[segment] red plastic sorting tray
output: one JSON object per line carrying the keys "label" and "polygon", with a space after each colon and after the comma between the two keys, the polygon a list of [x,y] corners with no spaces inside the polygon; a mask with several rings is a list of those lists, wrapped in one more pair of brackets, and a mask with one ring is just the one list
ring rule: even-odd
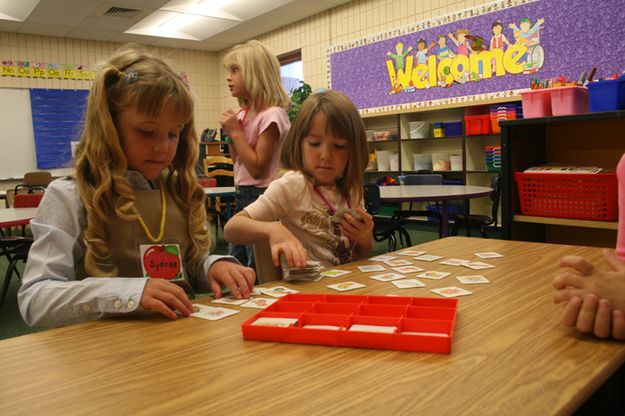
{"label": "red plastic sorting tray", "polygon": [[598,173],[594,174],[576,173],[550,173],[516,172],[515,178],[519,194],[519,202],[521,211],[524,215],[593,220],[604,221],[614,221],[618,217],[617,194],[617,178],[615,173]]}
{"label": "red plastic sorting tray", "polygon": [[[242,332],[244,339],[264,341],[354,347],[358,347],[440,353],[450,353],[456,317],[458,300],[433,298],[318,294],[289,294],[242,323]],[[259,318],[296,318],[297,322],[287,327],[267,326],[256,326],[252,324]],[[395,327],[391,333],[372,332],[349,330],[353,325],[367,325]],[[324,325],[340,328],[332,329],[306,328],[307,325]]]}

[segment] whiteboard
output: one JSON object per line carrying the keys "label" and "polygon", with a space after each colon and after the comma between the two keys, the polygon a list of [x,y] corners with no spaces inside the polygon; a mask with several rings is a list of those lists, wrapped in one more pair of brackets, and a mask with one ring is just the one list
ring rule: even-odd
{"label": "whiteboard", "polygon": [[[0,88],[0,180],[7,179],[22,179],[25,172],[36,171],[36,159],[33,127],[29,89]],[[54,177],[66,175],[71,169],[54,169],[50,171]]]}

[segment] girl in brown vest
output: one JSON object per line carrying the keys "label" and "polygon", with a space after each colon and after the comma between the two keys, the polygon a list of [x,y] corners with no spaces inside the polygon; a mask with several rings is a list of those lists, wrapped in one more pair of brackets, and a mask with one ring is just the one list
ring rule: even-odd
{"label": "girl in brown vest", "polygon": [[119,50],[99,70],[90,92],[83,130],[75,161],[75,175],[51,183],[31,224],[34,239],[18,296],[21,314],[28,325],[61,325],[99,318],[103,316],[145,310],[157,312],[176,320],[176,310],[185,317],[192,313],[192,305],[187,294],[193,290],[211,291],[220,298],[222,287],[227,286],[237,298],[249,297],[255,277],[254,271],[237,263],[232,257],[209,255],[210,237],[204,205],[204,193],[197,181],[194,169],[198,151],[198,140],[194,125],[193,100],[183,79],[162,60],[131,44]]}

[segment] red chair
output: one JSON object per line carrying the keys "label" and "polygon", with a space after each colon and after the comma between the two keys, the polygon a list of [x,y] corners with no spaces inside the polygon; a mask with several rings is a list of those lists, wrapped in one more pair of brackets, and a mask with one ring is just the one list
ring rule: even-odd
{"label": "red chair", "polygon": [[14,208],[27,208],[38,207],[40,203],[43,196],[43,191],[38,193],[16,194],[14,198],[13,205]]}

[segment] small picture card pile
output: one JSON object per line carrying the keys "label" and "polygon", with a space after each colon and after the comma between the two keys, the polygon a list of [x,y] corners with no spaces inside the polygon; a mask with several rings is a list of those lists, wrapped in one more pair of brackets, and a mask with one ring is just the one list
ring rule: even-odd
{"label": "small picture card pile", "polygon": [[343,214],[345,213],[349,214],[359,221],[363,221],[363,218],[352,209],[347,208],[343,207],[339,207],[335,212],[330,219],[333,223],[339,223],[341,222],[343,218]]}
{"label": "small picture card pile", "polygon": [[321,279],[320,271],[324,268],[321,266],[320,262],[316,261],[308,260],[306,266],[302,268],[296,267],[290,267],[286,262],[284,256],[281,256],[281,264],[283,279],[287,281],[317,281]]}
{"label": "small picture card pile", "polygon": [[198,304],[192,304],[194,312],[190,316],[194,317],[208,320],[213,321],[221,319],[238,313],[241,311],[219,307],[214,307],[206,305]]}

